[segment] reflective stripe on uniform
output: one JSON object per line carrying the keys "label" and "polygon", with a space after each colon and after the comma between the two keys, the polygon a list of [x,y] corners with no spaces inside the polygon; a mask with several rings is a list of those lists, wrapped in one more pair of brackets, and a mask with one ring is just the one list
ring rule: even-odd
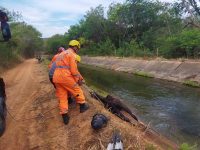
{"label": "reflective stripe on uniform", "polygon": [[81,76],[78,74],[72,74],[72,76]]}
{"label": "reflective stripe on uniform", "polygon": [[70,69],[70,66],[56,66],[56,62],[53,62],[52,66],[49,72],[49,77],[53,78],[53,75],[55,71],[57,68],[61,68]]}
{"label": "reflective stripe on uniform", "polygon": [[70,69],[70,66],[56,66],[56,68],[61,68]]}
{"label": "reflective stripe on uniform", "polygon": [[63,58],[65,54],[69,54],[69,52],[65,51],[64,54],[60,55],[58,55],[58,57],[56,59],[53,63],[50,70],[49,71],[49,77],[52,78],[53,78],[54,73],[57,68],[61,68],[70,69],[70,66],[57,66],[56,63],[57,61],[61,61]]}

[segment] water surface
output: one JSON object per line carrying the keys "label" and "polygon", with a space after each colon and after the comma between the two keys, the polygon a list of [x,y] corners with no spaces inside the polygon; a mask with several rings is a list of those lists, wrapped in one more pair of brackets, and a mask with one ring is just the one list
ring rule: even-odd
{"label": "water surface", "polygon": [[148,123],[150,122],[151,127],[165,136],[179,144],[185,142],[193,145],[196,144],[200,145],[200,88],[194,88],[182,85],[182,84],[151,78],[147,78],[125,73],[113,71],[92,66],[80,65],[79,69],[86,81],[88,85],[93,85],[109,93],[118,97],[132,109],[143,122]]}

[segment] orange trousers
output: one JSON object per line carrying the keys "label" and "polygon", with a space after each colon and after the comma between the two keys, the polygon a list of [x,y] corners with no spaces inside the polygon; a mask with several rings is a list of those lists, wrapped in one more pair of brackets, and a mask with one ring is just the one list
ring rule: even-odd
{"label": "orange trousers", "polygon": [[[56,95],[59,100],[59,102],[60,114],[64,114],[68,112],[68,93],[72,94],[74,98],[75,98],[77,103],[81,104],[85,103],[85,97],[81,88],[78,84],[75,83],[75,80],[74,82],[62,83],[55,83],[56,89]],[[73,83],[75,84],[72,84]]]}

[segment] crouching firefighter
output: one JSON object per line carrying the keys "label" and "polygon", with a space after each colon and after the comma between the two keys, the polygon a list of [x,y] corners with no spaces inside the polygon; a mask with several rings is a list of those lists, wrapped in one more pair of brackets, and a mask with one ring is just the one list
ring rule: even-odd
{"label": "crouching firefighter", "polygon": [[[53,56],[53,57],[49,65],[48,66],[49,69],[51,69],[53,63],[56,59],[59,54],[64,51],[66,50],[62,47],[59,47],[57,51],[57,54]],[[49,79],[52,84],[53,84],[54,88],[56,88],[53,82],[53,74],[49,74]]]}
{"label": "crouching firefighter", "polygon": [[82,90],[80,86],[83,84],[83,78],[79,72],[77,67],[76,56],[80,48],[80,44],[77,40],[73,40],[69,42],[69,48],[65,51],[61,52],[56,58],[56,59],[52,64],[49,72],[49,76],[53,76],[53,83],[55,84],[56,88],[56,95],[59,100],[59,103],[60,113],[62,116],[64,124],[68,124],[69,120],[68,109],[68,93],[72,94],[76,101],[80,106],[80,113],[82,113],[86,111],[89,107],[86,103],[85,101],[85,97]]}

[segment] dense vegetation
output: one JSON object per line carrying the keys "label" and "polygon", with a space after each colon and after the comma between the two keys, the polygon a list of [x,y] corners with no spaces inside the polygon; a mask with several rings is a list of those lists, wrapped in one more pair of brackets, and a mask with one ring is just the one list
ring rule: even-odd
{"label": "dense vegetation", "polygon": [[112,3],[106,13],[104,8],[100,4],[98,7],[90,9],[79,22],[78,24],[71,26],[69,30],[63,35],[55,35],[42,41],[41,34],[34,27],[23,22],[20,14],[12,12],[0,7],[1,10],[6,11],[9,17],[12,35],[12,39],[6,43],[0,42],[0,68],[3,67],[10,66],[10,63],[14,63],[21,58],[26,58],[33,57],[36,52],[45,49],[47,53],[54,54],[56,50],[59,46],[67,47],[67,43],[72,39],[78,39],[82,45],[82,49],[81,51],[82,55],[99,55],[120,56],[125,57],[129,56],[144,57],[152,57],[157,56],[169,58],[177,58],[181,57],[190,58],[199,58],[200,54],[200,13],[199,0],[179,0],[174,3],[165,3],[157,1],[141,0],[127,0],[123,3]]}
{"label": "dense vegetation", "polygon": [[50,53],[51,52],[55,51],[55,48],[66,43],[71,39],[79,39],[83,45],[82,55],[103,55],[126,56],[161,56],[169,58],[185,57],[188,58],[198,58],[200,54],[200,21],[199,23],[200,10],[196,0],[180,0],[175,3],[164,3],[156,1],[142,0],[127,0],[122,4],[112,4],[110,5],[106,16],[105,14],[105,10],[101,5],[95,8],[91,8],[85,15],[83,19],[79,21],[79,23],[70,27],[69,31],[63,35],[56,35],[47,40],[46,46]]}
{"label": "dense vegetation", "polygon": [[[8,14],[10,23],[10,26],[12,34],[12,39],[8,42],[0,42],[0,59],[1,65],[0,63],[0,68],[4,68],[8,67],[12,64],[17,62],[20,61],[21,58],[26,58],[33,57],[36,51],[41,50],[43,46],[43,42],[41,38],[41,33],[38,32],[33,26],[29,25],[22,21],[19,21],[23,19],[22,18],[20,14],[14,12],[10,12],[4,8],[0,8],[2,10]],[[3,41],[2,36],[0,36],[0,40]]]}

